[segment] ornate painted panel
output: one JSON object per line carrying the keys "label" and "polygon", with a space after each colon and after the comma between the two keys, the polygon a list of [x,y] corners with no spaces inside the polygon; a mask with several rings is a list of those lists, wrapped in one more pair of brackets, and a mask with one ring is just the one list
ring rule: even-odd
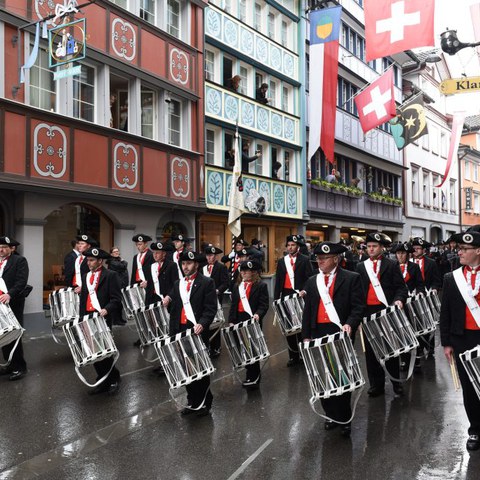
{"label": "ornate painted panel", "polygon": [[134,61],[137,53],[137,27],[129,22],[118,17],[112,19],[111,28],[111,50],[113,54],[129,62]]}
{"label": "ornate painted panel", "polygon": [[45,123],[38,123],[35,127],[33,133],[33,176],[38,175],[42,177],[51,177],[57,179],[65,179],[67,171],[67,156],[68,148],[67,135],[65,130],[59,126]]}
{"label": "ornate painted panel", "polygon": [[113,148],[113,180],[115,185],[119,188],[133,190],[138,186],[139,172],[139,160],[138,147],[122,142],[117,142]]}

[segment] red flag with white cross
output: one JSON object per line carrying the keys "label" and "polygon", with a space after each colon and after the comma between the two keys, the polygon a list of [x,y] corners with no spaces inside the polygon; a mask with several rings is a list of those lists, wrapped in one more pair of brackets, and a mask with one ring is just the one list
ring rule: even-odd
{"label": "red flag with white cross", "polygon": [[396,116],[396,108],[394,94],[394,85],[393,68],[391,68],[354,98],[356,104],[362,129],[365,133],[374,128],[388,121],[392,118]]}
{"label": "red flag with white cross", "polygon": [[368,61],[383,57],[414,48],[426,46],[434,46],[434,0],[365,0],[364,8],[365,16],[366,60]]}

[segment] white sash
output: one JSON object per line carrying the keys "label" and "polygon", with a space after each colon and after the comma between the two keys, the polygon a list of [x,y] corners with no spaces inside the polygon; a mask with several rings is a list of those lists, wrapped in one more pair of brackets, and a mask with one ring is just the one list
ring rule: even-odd
{"label": "white sash", "polygon": [[323,304],[328,315],[330,321],[335,324],[342,330],[342,326],[339,317],[329,293],[329,288],[325,284],[324,274],[321,271],[317,276],[316,281],[318,290]]}
{"label": "white sash", "polygon": [[143,271],[143,266],[141,260],[143,258],[144,258],[147,252],[146,251],[142,253],[139,253],[138,252],[136,261],[137,265],[137,271],[140,278],[142,282],[146,280],[145,275]]}
{"label": "white sash", "polygon": [[[249,301],[246,295],[246,288],[244,282],[242,281],[239,285],[239,292],[240,298],[244,311],[250,315],[250,317],[253,317],[253,315],[251,307],[249,303]],[[253,284],[252,287],[253,289]]]}
{"label": "white sash", "polygon": [[[295,287],[294,272],[293,267],[290,262],[290,255],[285,255],[284,260],[285,264],[287,273],[289,277],[292,289],[294,289],[295,291]],[[296,262],[296,258],[295,256],[295,260],[294,264]]]}
{"label": "white sash", "polygon": [[2,263],[0,267],[0,290],[5,294],[7,294],[8,293],[8,289],[4,280],[3,277],[4,270],[8,261],[8,256]]}
{"label": "white sash", "polygon": [[151,274],[153,281],[155,293],[159,296],[161,296],[160,289],[158,274],[158,268],[159,264],[160,263],[156,262],[151,265]]}
{"label": "white sash", "polygon": [[[96,288],[100,279],[101,271],[93,273],[89,271],[86,277],[86,283],[90,298],[93,307],[99,312],[102,308],[100,305],[96,292]],[[93,275],[95,275],[93,284],[90,283],[91,277]]]}
{"label": "white sash", "polygon": [[[209,266],[208,264],[203,267],[203,275],[207,277],[211,277],[211,275],[208,268],[210,265]],[[213,264],[212,266],[212,272],[213,270]]]}
{"label": "white sash", "polygon": [[81,260],[81,257],[83,262],[82,254],[78,255],[75,261],[75,282],[78,287],[81,287],[82,285],[81,272],[81,265],[80,258]]}
{"label": "white sash", "polygon": [[193,287],[194,280],[191,286],[190,291],[187,291],[187,282],[185,278],[181,277],[179,281],[179,290],[186,316],[188,321],[192,322],[195,326],[197,323],[193,310],[193,309],[190,303],[190,297]]}
{"label": "white sash", "polygon": [[453,272],[453,276],[457,286],[461,294],[477,325],[480,329],[480,307],[477,301],[473,295],[473,292],[471,287],[467,282],[463,274],[463,267],[460,267]]}
{"label": "white sash", "polygon": [[[179,277],[180,279],[185,276],[184,275],[180,265],[179,258],[181,254],[180,252],[176,251],[173,255],[173,260],[176,264],[179,273]],[[183,253],[183,250],[182,251]]]}
{"label": "white sash", "polygon": [[[364,263],[366,271],[369,277],[371,283],[373,287],[378,300],[382,303],[387,307],[389,306],[386,297],[382,288],[378,277],[373,268],[373,262],[371,259],[367,259]],[[380,270],[380,261],[377,265],[378,270]]]}

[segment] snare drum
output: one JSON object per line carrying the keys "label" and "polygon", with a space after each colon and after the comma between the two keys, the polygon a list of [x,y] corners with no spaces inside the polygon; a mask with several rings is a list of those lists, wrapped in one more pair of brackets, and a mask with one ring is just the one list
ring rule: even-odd
{"label": "snare drum", "polygon": [[284,336],[288,336],[297,334],[301,332],[302,324],[302,319],[304,307],[304,299],[297,294],[287,295],[282,299],[275,300],[273,303],[273,308],[281,330]]}
{"label": "snare drum", "polygon": [[312,395],[310,400],[311,404],[320,399],[324,399],[350,392],[362,387],[365,383],[358,359],[349,336],[344,332],[340,332],[326,336],[300,344],[300,351],[304,361]]}
{"label": "snare drum", "polygon": [[412,326],[414,332],[417,337],[436,331],[436,323],[432,314],[429,302],[423,294],[419,294],[407,299],[405,306],[407,316]]}
{"label": "snare drum", "polygon": [[219,302],[217,312],[214,319],[209,328],[209,330],[215,330],[223,327],[225,323],[225,319],[223,309]]}
{"label": "snare drum", "polygon": [[[18,343],[24,331],[14,314],[9,305],[7,304],[0,303],[0,347],[5,346],[15,341]],[[10,363],[13,352],[16,348],[16,344],[15,347],[12,351],[9,359],[7,365]]]}
{"label": "snare drum", "polygon": [[270,354],[268,350],[264,335],[258,322],[252,319],[231,326],[223,328],[222,333],[223,338],[228,350],[232,363],[234,369],[239,369],[264,359],[268,358]]}
{"label": "snare drum", "polygon": [[121,290],[122,296],[122,304],[128,318],[130,319],[134,318],[134,313],[138,310],[145,307],[145,289],[141,288],[139,284],[135,284],[126,287]]}
{"label": "snare drum", "polygon": [[211,374],[215,371],[206,347],[200,336],[193,334],[193,330],[189,329],[176,335],[162,339],[154,343],[154,347],[158,355],[171,389],[177,389]]}
{"label": "snare drum", "polygon": [[426,298],[429,305],[430,305],[430,309],[435,322],[438,324],[440,320],[440,316],[441,304],[438,294],[436,291],[429,291],[427,294]]}
{"label": "snare drum", "polygon": [[466,351],[460,354],[459,356],[463,365],[474,388],[479,398],[480,398],[480,345],[478,345],[474,348]]}
{"label": "snare drum", "polygon": [[362,328],[365,333],[375,355],[380,364],[385,368],[385,362],[390,359],[400,356],[401,354],[409,352],[417,348],[419,344],[412,327],[409,322],[403,310],[395,306],[393,306],[364,318]]}
{"label": "snare drum", "polygon": [[80,313],[79,302],[79,295],[75,293],[73,288],[66,288],[51,292],[49,296],[49,301],[51,312],[51,318],[52,328],[58,328],[69,322],[79,318]]}
{"label": "snare drum", "polygon": [[169,315],[167,310],[160,301],[147,307],[144,307],[134,312],[134,318],[142,348],[151,345],[157,341],[166,337],[169,333]]}

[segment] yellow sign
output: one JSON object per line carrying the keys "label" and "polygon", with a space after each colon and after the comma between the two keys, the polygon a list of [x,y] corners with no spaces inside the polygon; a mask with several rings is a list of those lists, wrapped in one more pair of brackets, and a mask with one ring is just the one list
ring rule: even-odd
{"label": "yellow sign", "polygon": [[449,79],[442,82],[441,83],[439,88],[441,93],[445,95],[449,95],[461,93],[468,93],[476,91],[480,91],[480,77],[468,77],[470,78]]}

